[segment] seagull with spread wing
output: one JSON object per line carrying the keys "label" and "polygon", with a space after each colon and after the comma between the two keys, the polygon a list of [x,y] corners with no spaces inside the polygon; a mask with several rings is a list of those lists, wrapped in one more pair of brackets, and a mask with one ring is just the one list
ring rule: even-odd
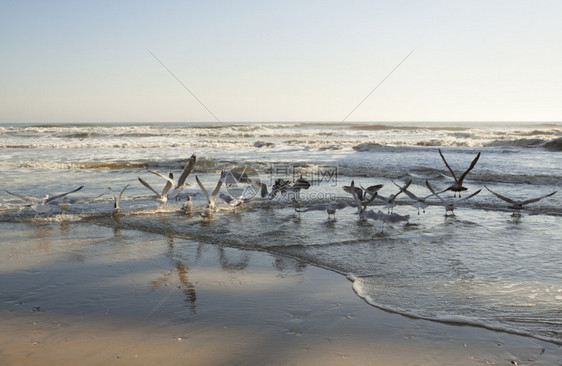
{"label": "seagull with spread wing", "polygon": [[507,208],[514,209],[513,216],[520,216],[520,211],[523,207],[525,205],[539,201],[553,195],[558,192],[556,191],[540,197],[524,200],[514,200],[494,192],[484,185],[485,188],[491,193],[497,197],[509,203],[511,205]]}
{"label": "seagull with spread wing", "polygon": [[196,180],[197,183],[204,194],[206,198],[208,203],[205,209],[201,212],[201,216],[204,217],[210,217],[215,208],[215,205],[216,197],[223,183],[223,179],[219,179],[218,183],[213,191],[210,195],[201,182],[197,176],[195,176]]}
{"label": "seagull with spread wing", "polygon": [[127,184],[120,192],[117,196],[110,186],[108,189],[112,194],[113,198],[113,206],[112,215],[116,215],[120,213],[120,208],[119,204],[123,195],[124,191],[128,188],[129,184]]}
{"label": "seagull with spread wing", "polygon": [[165,179],[167,181],[161,193],[159,193],[145,181],[142,178],[138,177],[139,182],[156,194],[154,196],[160,204],[165,204],[168,198],[167,195],[172,188],[177,186],[177,182],[173,179],[173,174],[174,173],[170,172],[168,177],[156,172],[149,170],[147,167],[146,170]]}
{"label": "seagull with spread wing", "polygon": [[196,155],[192,154],[183,170],[182,171],[179,178],[176,183],[176,185],[173,190],[169,194],[169,199],[174,199],[177,201],[181,201],[181,193],[188,184],[186,180],[189,175],[193,170],[196,162]]}
{"label": "seagull with spread wing", "polygon": [[440,197],[438,193],[435,192],[433,188],[430,184],[428,180],[426,178],[426,185],[432,194],[434,195],[441,201],[445,208],[445,214],[446,216],[448,212],[451,212],[451,215],[454,216],[454,210],[456,207],[458,203],[465,201],[475,196],[480,193],[481,189],[478,190],[467,197],[461,199],[456,201],[453,200],[447,201]]}
{"label": "seagull with spread wing", "polygon": [[32,203],[31,207],[39,214],[45,213],[50,210],[50,205],[55,204],[57,200],[58,200],[70,194],[80,190],[84,187],[80,185],[80,187],[74,190],[64,193],[53,196],[47,194],[43,198],[39,198],[22,195],[6,191],[7,193],[24,201]]}
{"label": "seagull with spread wing", "polygon": [[455,183],[448,187],[445,191],[448,190],[455,192],[453,197],[456,197],[456,192],[460,193],[459,194],[459,198],[461,198],[461,191],[465,191],[468,189],[465,187],[463,187],[463,181],[467,174],[473,169],[477,162],[480,156],[480,151],[477,155],[473,160],[471,164],[467,170],[457,179],[455,174],[447,162],[440,149],[438,149],[440,155],[443,161],[450,172],[452,176],[455,181]]}

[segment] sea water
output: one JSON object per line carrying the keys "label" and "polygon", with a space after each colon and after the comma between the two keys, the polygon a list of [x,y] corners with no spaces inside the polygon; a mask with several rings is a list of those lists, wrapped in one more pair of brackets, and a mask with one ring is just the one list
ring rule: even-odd
{"label": "sea water", "polygon": [[[561,189],[562,182],[562,124],[556,123],[343,123],[191,123],[145,124],[0,124],[0,220],[5,223],[20,222],[39,226],[52,221],[124,228],[218,246],[265,251],[335,271],[349,278],[356,293],[372,305],[409,316],[454,323],[475,325],[535,337],[562,345],[562,192],[529,205],[517,217],[504,201],[500,200],[483,187],[513,199],[535,198]],[[386,196],[399,192],[393,181],[400,185],[412,179],[409,190],[422,198],[430,194],[425,185],[426,178],[439,191],[449,186],[453,181],[438,152],[439,147],[458,178],[480,151],[481,157],[465,179],[463,197],[482,189],[478,195],[462,203],[448,216],[437,197],[428,198],[429,208],[419,214],[405,194],[398,195],[394,212],[409,216],[408,222],[384,225],[360,218],[352,206],[338,211],[334,219],[329,219],[325,211],[295,212],[295,204],[302,208],[335,200],[351,202],[352,197],[341,188],[353,180],[357,186],[384,185],[379,194]],[[257,200],[233,209],[218,199],[218,209],[211,220],[198,216],[207,200],[195,182],[196,174],[209,192],[215,188],[222,170],[242,169],[253,179],[270,185],[277,179],[297,180],[301,175],[312,183],[310,189],[301,191],[297,203],[287,199]],[[139,176],[160,191],[166,182],[144,168],[178,177],[192,153],[198,158],[181,203],[171,200],[161,207],[139,181]],[[37,197],[65,192],[83,185],[83,189],[68,197],[92,200],[74,203],[64,210],[55,205],[48,214],[40,215],[8,192]],[[118,192],[127,184],[119,217],[111,217],[112,198],[107,186]],[[236,195],[250,192],[247,185],[224,185],[221,192]],[[193,196],[193,212],[187,216],[179,211],[187,194]],[[372,209],[386,211],[383,201],[375,200]],[[452,200],[453,192],[445,192],[443,198]]]}

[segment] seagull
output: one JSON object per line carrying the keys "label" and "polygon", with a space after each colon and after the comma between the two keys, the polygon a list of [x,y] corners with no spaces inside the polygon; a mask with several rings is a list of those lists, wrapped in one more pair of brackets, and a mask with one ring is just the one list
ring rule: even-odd
{"label": "seagull", "polygon": [[378,195],[376,198],[381,200],[385,202],[386,203],[384,207],[388,210],[388,214],[390,214],[393,212],[393,208],[396,206],[395,201],[396,197],[405,190],[407,189],[412,182],[412,180],[410,180],[402,187],[399,186],[400,190],[395,194],[391,194],[391,195],[387,197]]}
{"label": "seagull", "polygon": [[[360,187],[354,187],[354,189],[360,201],[362,201],[366,199],[367,192],[371,196],[376,193],[385,185],[379,184],[377,185],[370,186],[366,188]],[[342,187],[344,191],[351,194],[352,190],[351,191],[351,186],[344,186]]]}
{"label": "seagull", "polygon": [[361,216],[365,218],[374,220],[377,226],[383,228],[385,223],[396,223],[409,220],[409,215],[401,215],[394,213],[386,214],[379,210],[376,214],[373,209],[362,213]]}
{"label": "seagull", "polygon": [[181,201],[181,193],[188,184],[186,181],[187,178],[192,171],[195,165],[196,159],[196,155],[192,154],[188,161],[188,162],[182,171],[180,176],[173,191],[169,194],[169,198],[177,201]]}
{"label": "seagull", "polygon": [[162,193],[159,193],[146,182],[142,178],[138,177],[138,179],[144,186],[150,190],[155,193],[155,197],[160,204],[165,204],[167,201],[167,194],[171,188],[177,186],[177,182],[174,181],[173,177],[173,173],[170,172],[168,177],[156,172],[146,169],[150,172],[163,178],[167,180],[167,182],[162,191]]}
{"label": "seagull", "polygon": [[188,214],[191,212],[192,208],[192,197],[191,195],[187,195],[187,199],[185,203],[182,205],[181,209],[184,214]]}
{"label": "seagull", "polygon": [[449,211],[453,217],[454,215],[454,210],[456,206],[456,204],[469,199],[475,196],[479,193],[480,193],[481,189],[478,190],[467,197],[461,199],[456,201],[456,202],[452,200],[448,201],[446,201],[437,194],[432,187],[427,179],[426,180],[426,185],[428,188],[432,193],[434,195],[442,202],[445,208],[445,213],[446,217]]}
{"label": "seagull", "polygon": [[290,181],[282,179],[277,179],[274,184],[271,191],[268,196],[268,199],[273,200],[279,193],[284,198],[289,198],[296,202],[301,189],[309,189],[311,185],[310,182],[305,179],[301,176],[291,185]]}
{"label": "seagull", "polygon": [[126,189],[128,188],[129,184],[128,184],[120,191],[119,195],[115,195],[115,194],[111,187],[108,187],[108,190],[112,193],[113,197],[113,208],[112,215],[116,215],[119,214],[120,210],[120,208],[119,204],[123,194]]}
{"label": "seagull", "polygon": [[[427,199],[433,196],[433,194],[427,196],[422,198],[418,197],[407,189],[404,189],[403,192],[409,197],[416,202],[411,205],[414,207],[418,209],[418,215],[420,215],[420,208],[424,214],[425,213],[425,209],[429,206],[426,202]],[[398,188],[402,188],[397,183],[392,180],[391,180]]]}
{"label": "seagull", "polygon": [[[379,191],[383,186],[382,184],[370,186],[366,188],[360,187],[355,187],[354,182],[353,180],[351,186],[344,186],[343,189],[344,191],[353,195],[353,191],[354,192],[364,212],[369,204],[373,202],[373,201],[377,196]],[[367,198],[367,194],[369,194],[371,198]]]}
{"label": "seagull", "polygon": [[459,192],[459,198],[461,198],[461,192],[468,189],[462,186],[463,181],[466,176],[474,167],[478,160],[480,156],[480,151],[477,155],[473,160],[469,168],[461,175],[459,179],[457,179],[455,174],[445,159],[440,149],[438,149],[440,155],[446,166],[452,175],[455,181],[455,183],[446,189],[455,192],[454,197],[456,197],[456,192]]}
{"label": "seagull", "polygon": [[38,198],[27,196],[22,195],[6,191],[7,193],[20,199],[21,200],[26,201],[32,203],[31,207],[39,214],[49,212],[50,208],[49,204],[53,204],[57,200],[77,191],[81,190],[84,186],[80,186],[80,187],[74,190],[54,196],[46,195],[42,198]]}
{"label": "seagull", "polygon": [[359,199],[358,192],[355,186],[354,180],[352,180],[350,187],[349,185],[349,190],[351,193],[358,211],[357,212],[360,216],[361,217],[363,216],[362,215],[365,211],[368,204],[369,203],[377,196],[376,193],[372,196],[368,203],[363,202]]}
{"label": "seagull", "polygon": [[197,183],[202,191],[206,197],[208,203],[206,208],[201,212],[201,216],[205,217],[209,217],[211,216],[214,209],[215,209],[215,205],[216,197],[223,183],[223,179],[219,179],[219,180],[213,192],[212,192],[210,196],[208,192],[205,188],[200,181],[196,175],[195,179],[196,178]]}
{"label": "seagull", "polygon": [[340,202],[333,201],[327,204],[322,204],[311,206],[304,208],[295,208],[295,211],[301,213],[301,212],[318,211],[326,211],[328,215],[329,220],[333,214],[334,215],[333,219],[335,220],[335,214],[337,210],[345,208],[351,205],[350,204],[342,201]]}
{"label": "seagull", "polygon": [[536,202],[553,195],[558,192],[556,191],[552,192],[552,193],[539,197],[526,200],[514,200],[494,192],[484,185],[486,189],[497,197],[509,203],[511,205],[507,207],[515,210],[512,215],[518,217],[516,216],[520,216],[520,211],[524,205]]}

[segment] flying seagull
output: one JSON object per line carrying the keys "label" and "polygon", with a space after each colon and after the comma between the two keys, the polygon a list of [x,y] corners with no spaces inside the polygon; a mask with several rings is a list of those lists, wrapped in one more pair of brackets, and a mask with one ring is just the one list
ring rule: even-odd
{"label": "flying seagull", "polygon": [[403,221],[408,221],[410,215],[401,215],[394,213],[389,214],[385,213],[379,210],[376,214],[372,209],[361,214],[361,216],[365,218],[374,220],[376,225],[381,228],[381,232],[384,227],[384,223],[397,223]]}
{"label": "flying seagull", "polygon": [[378,195],[376,198],[381,200],[385,202],[386,203],[384,207],[388,210],[388,214],[392,214],[393,212],[393,208],[396,206],[395,201],[396,197],[405,190],[409,187],[413,180],[409,180],[403,187],[397,186],[401,189],[395,194],[391,194],[390,196],[386,197]]}
{"label": "flying seagull", "polygon": [[513,212],[513,216],[520,216],[520,211],[524,205],[536,202],[553,195],[558,192],[556,191],[551,193],[540,197],[524,200],[514,200],[494,192],[484,185],[486,189],[497,197],[509,203],[511,205],[507,207],[516,211]]}
{"label": "flying seagull", "polygon": [[177,182],[173,181],[173,173],[170,172],[168,178],[159,173],[146,169],[150,172],[163,178],[167,180],[166,184],[163,189],[161,193],[159,193],[146,182],[142,178],[138,177],[138,179],[144,186],[150,190],[155,193],[155,197],[160,204],[165,204],[167,201],[167,194],[171,188],[177,186]]}
{"label": "flying seagull", "polygon": [[110,186],[109,188],[108,186],[108,190],[112,193],[113,197],[113,206],[112,215],[116,215],[120,212],[120,208],[119,204],[123,194],[126,189],[128,188],[129,184],[127,184],[120,192],[118,195],[115,195],[115,193]]}
{"label": "flying seagull", "polygon": [[434,195],[441,201],[445,208],[445,214],[446,216],[449,211],[454,217],[454,210],[456,207],[457,203],[459,203],[467,200],[475,196],[479,193],[480,193],[481,189],[478,190],[467,197],[461,199],[456,201],[452,200],[448,201],[446,201],[437,194],[432,187],[427,179],[426,180],[426,185],[428,188],[432,193]]}
{"label": "flying seagull", "polygon": [[196,155],[192,154],[183,170],[182,171],[179,178],[176,183],[175,187],[171,193],[169,193],[169,198],[178,201],[182,199],[180,197],[182,190],[189,184],[185,181],[194,168],[196,160]]}
{"label": "flying seagull", "polygon": [[[433,196],[433,194],[429,195],[425,197],[418,197],[410,191],[408,189],[404,189],[403,192],[409,197],[413,200],[416,201],[411,205],[414,207],[418,209],[418,215],[420,215],[420,208],[424,214],[425,213],[425,209],[429,206],[426,202],[427,199]],[[402,188],[402,187],[392,180],[391,180],[398,188]]]}
{"label": "flying seagull", "polygon": [[216,197],[223,183],[223,179],[219,179],[219,180],[215,188],[211,194],[210,196],[208,192],[202,184],[197,176],[195,176],[197,183],[207,199],[208,204],[207,205],[205,209],[201,212],[201,216],[206,217],[210,217],[215,208],[215,205]]}
{"label": "flying seagull", "polygon": [[[343,190],[346,192],[356,196],[361,206],[363,211],[365,211],[367,206],[378,196],[378,191],[384,186],[381,184],[370,186],[366,188],[362,187],[356,187],[353,180],[351,186],[343,186]],[[370,195],[369,199],[366,195]]]}
{"label": "flying seagull", "polygon": [[478,160],[480,156],[480,151],[477,155],[473,160],[471,164],[467,170],[461,175],[459,179],[458,179],[453,171],[447,162],[440,149],[438,149],[440,155],[446,166],[452,175],[455,181],[456,182],[445,190],[450,190],[454,192],[454,197],[456,197],[456,192],[460,193],[459,194],[459,198],[461,198],[461,192],[468,189],[462,186],[463,181],[466,176],[474,167]]}
{"label": "flying seagull", "polygon": [[7,193],[20,199],[21,200],[32,203],[31,207],[39,214],[49,212],[50,208],[49,204],[53,204],[57,200],[62,198],[70,194],[80,190],[84,187],[80,185],[80,187],[74,190],[65,193],[59,194],[54,196],[46,195],[42,198],[38,198],[27,196],[22,195],[6,191]]}

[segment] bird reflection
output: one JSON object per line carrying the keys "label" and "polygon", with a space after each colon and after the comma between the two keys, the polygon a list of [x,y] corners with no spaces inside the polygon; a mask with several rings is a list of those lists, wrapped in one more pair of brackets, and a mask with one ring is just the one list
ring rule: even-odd
{"label": "bird reflection", "polygon": [[236,261],[229,259],[228,256],[223,247],[219,247],[218,250],[219,256],[219,260],[221,267],[224,271],[233,271],[242,270],[246,269],[249,264],[250,256],[249,252],[243,252],[240,258]]}
{"label": "bird reflection", "polygon": [[[177,259],[173,260],[174,268],[160,276],[159,278],[150,282],[150,287],[154,290],[162,286],[168,286],[175,275],[177,275],[178,281],[172,285],[182,290],[185,296],[185,302],[188,303],[190,311],[195,314],[196,312],[196,306],[197,296],[194,284],[190,281],[189,277],[190,271],[188,266],[184,264],[181,260]],[[167,255],[172,259],[174,255],[174,238],[170,236],[167,239],[169,250]]]}

